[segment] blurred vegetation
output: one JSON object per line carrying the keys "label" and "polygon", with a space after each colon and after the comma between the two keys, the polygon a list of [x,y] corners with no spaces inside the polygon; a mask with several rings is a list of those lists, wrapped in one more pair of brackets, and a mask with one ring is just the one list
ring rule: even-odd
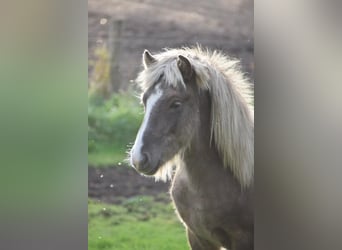
{"label": "blurred vegetation", "polygon": [[184,228],[175,215],[175,212],[171,204],[155,201],[152,197],[144,196],[139,196],[128,199],[121,205],[110,205],[89,200],[88,205],[88,244],[89,250],[98,250],[103,249],[114,250],[175,250],[184,250],[188,249]]}
{"label": "blurred vegetation", "polygon": [[109,98],[111,94],[112,90],[110,82],[110,57],[108,49],[106,45],[102,45],[104,46],[98,47],[96,48],[94,52],[95,59],[88,63],[94,67],[90,76],[89,88],[89,92],[96,95],[101,96],[105,98]]}
{"label": "blurred vegetation", "polygon": [[126,157],[126,153],[129,149],[128,147],[134,140],[143,116],[143,110],[139,103],[139,100],[130,92],[113,94],[107,100],[102,96],[94,92],[90,92],[88,98],[89,98],[88,111],[88,158],[89,164],[97,166],[101,165],[114,164],[123,161]]}
{"label": "blurred vegetation", "polygon": [[129,90],[127,92],[113,93],[110,81],[110,58],[107,46],[103,45],[95,50],[95,60],[88,62],[93,65],[93,71],[91,72],[88,93],[88,164],[95,166],[113,165],[122,161],[127,157],[128,146],[133,142],[141,122],[143,111],[139,104],[139,100],[134,96],[133,91]]}

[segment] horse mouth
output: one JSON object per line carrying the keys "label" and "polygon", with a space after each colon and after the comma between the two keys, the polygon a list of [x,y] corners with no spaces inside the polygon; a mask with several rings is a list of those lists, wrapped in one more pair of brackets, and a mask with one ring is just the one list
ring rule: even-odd
{"label": "horse mouth", "polygon": [[138,171],[145,175],[150,176],[154,175],[159,169],[161,164],[160,165],[160,160],[154,167],[147,169],[142,170]]}
{"label": "horse mouth", "polygon": [[158,168],[154,168],[149,171],[141,172],[145,175],[152,176],[153,175],[157,172]]}

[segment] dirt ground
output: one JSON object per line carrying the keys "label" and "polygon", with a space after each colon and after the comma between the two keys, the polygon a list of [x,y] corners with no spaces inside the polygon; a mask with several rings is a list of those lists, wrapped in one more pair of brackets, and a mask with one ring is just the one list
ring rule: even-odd
{"label": "dirt ground", "polygon": [[[168,197],[168,192],[170,183],[159,182],[155,182],[154,178],[143,177],[130,167],[126,167],[121,165],[122,166],[116,166],[99,168],[91,167],[88,168],[88,197],[103,202],[119,204],[123,199],[139,195],[151,195],[157,197],[155,198],[165,200],[165,197]],[[167,195],[158,196],[158,194],[165,194]]]}

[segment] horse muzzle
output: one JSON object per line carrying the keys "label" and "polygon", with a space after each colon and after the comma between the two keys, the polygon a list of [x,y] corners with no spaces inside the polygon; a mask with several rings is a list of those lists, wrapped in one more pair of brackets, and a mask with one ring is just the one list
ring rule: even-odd
{"label": "horse muzzle", "polygon": [[154,166],[152,163],[150,155],[146,152],[141,152],[141,154],[137,155],[133,150],[131,157],[131,165],[139,172],[146,175],[151,175],[155,174],[158,169],[158,166]]}

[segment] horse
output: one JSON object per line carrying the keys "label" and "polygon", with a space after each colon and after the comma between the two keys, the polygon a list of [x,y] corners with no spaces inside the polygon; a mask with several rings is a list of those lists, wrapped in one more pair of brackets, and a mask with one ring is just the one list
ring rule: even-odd
{"label": "horse", "polygon": [[189,245],[192,250],[215,250],[219,249],[240,250],[253,250],[254,218],[253,198],[254,182],[254,125],[253,92],[251,85],[240,69],[238,60],[230,58],[219,51],[213,51],[197,46],[165,50],[153,55],[146,49],[143,54],[143,68],[136,80],[142,91],[141,99],[145,109],[145,114],[130,154],[130,164],[140,173],[146,176],[153,176],[158,180],[172,180],[170,193],[177,215],[185,227]]}

